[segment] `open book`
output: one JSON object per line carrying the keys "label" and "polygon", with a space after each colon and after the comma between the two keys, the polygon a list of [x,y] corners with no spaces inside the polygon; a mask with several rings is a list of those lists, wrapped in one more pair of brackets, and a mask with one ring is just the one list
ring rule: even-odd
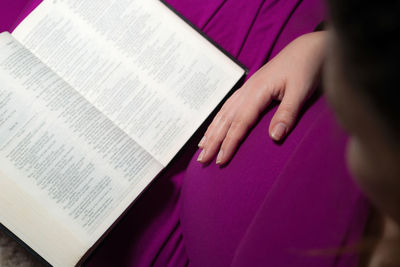
{"label": "open book", "polygon": [[226,95],[245,74],[246,70],[225,54],[161,2],[156,0],[44,0],[18,27],[11,36],[8,32],[0,34],[0,223],[53,266],[72,266],[78,264],[154,178],[172,159]]}

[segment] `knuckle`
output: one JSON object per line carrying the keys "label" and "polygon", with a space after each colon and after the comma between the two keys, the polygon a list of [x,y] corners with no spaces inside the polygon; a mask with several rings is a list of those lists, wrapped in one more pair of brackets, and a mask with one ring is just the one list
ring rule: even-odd
{"label": "knuckle", "polygon": [[295,112],[293,107],[289,106],[282,106],[277,114],[279,119],[287,121],[293,121],[296,117]]}
{"label": "knuckle", "polygon": [[212,125],[219,124],[223,124],[228,122],[229,118],[228,114],[224,111],[222,109],[216,116],[213,121],[212,124]]}
{"label": "knuckle", "polygon": [[220,121],[221,115],[223,112],[221,109],[214,118],[212,124],[212,125],[216,123],[218,123],[219,119]]}
{"label": "knuckle", "polygon": [[214,128],[218,125],[224,124],[228,122],[228,118],[226,114],[225,113],[220,111],[214,118],[210,125],[209,125],[207,129],[206,134],[209,134],[213,132]]}
{"label": "knuckle", "polygon": [[208,143],[210,147],[213,146],[220,144],[222,142],[222,138],[214,134],[213,134],[209,136],[207,136],[207,145]]}
{"label": "knuckle", "polygon": [[246,124],[244,120],[240,119],[238,120],[234,120],[231,125],[229,133],[235,133],[242,130],[244,128],[246,128]]}
{"label": "knuckle", "polygon": [[241,139],[237,136],[232,134],[229,134],[225,137],[224,142],[222,146],[224,148],[232,144],[238,143],[237,142]]}
{"label": "knuckle", "polygon": [[208,136],[212,134],[214,127],[214,123],[211,123],[208,127],[204,135],[208,137]]}
{"label": "knuckle", "polygon": [[207,136],[207,142],[208,144],[212,144],[216,142],[216,139],[214,135],[211,135]]}
{"label": "knuckle", "polygon": [[219,122],[220,123],[224,123],[228,122],[229,118],[229,117],[225,112],[221,114],[220,113]]}
{"label": "knuckle", "polygon": [[243,122],[244,121],[238,121],[234,123],[233,122],[225,138],[225,140],[229,141],[230,142],[236,142],[241,140],[248,127],[248,124]]}

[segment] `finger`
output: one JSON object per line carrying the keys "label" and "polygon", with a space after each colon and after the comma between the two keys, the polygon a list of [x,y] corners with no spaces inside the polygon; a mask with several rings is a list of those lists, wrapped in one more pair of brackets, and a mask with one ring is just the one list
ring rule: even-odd
{"label": "finger", "polygon": [[203,148],[206,146],[207,142],[207,136],[211,136],[220,128],[221,124],[223,124],[227,123],[232,120],[232,119],[234,115],[234,109],[238,106],[240,105],[240,100],[238,96],[239,91],[236,91],[227,101],[222,107],[221,109],[214,118],[213,120],[207,129],[203,137],[199,143],[198,146],[199,148]]}
{"label": "finger", "polygon": [[223,165],[229,162],[233,156],[237,148],[245,137],[247,133],[257,120],[259,115],[259,110],[254,105],[252,108],[248,108],[245,113],[240,113],[237,119],[234,120],[230,126],[228,131],[223,141],[217,157],[216,164]]}
{"label": "finger", "polygon": [[293,127],[295,123],[300,110],[305,102],[307,97],[306,92],[309,90],[302,90],[298,88],[290,88],[289,85],[285,91],[285,94],[278,108],[271,121],[269,129],[269,133],[271,138],[276,141],[279,141],[283,139]]}
{"label": "finger", "polygon": [[218,150],[222,142],[225,137],[228,130],[235,114],[237,107],[241,105],[242,99],[240,99],[239,94],[240,91],[236,91],[227,101],[223,106],[211,123],[207,130],[205,134],[198,145],[202,150],[197,160],[202,163],[207,163],[214,157]]}
{"label": "finger", "polygon": [[212,136],[219,127],[220,129],[221,124],[227,123],[227,118],[224,110],[222,109],[221,109],[214,118],[210,125],[208,127],[204,135],[199,144],[198,143],[199,148],[203,148],[206,146],[207,142],[207,136]]}
{"label": "finger", "polygon": [[227,133],[231,123],[232,119],[229,117],[225,116],[225,114],[221,114],[215,118],[215,122],[212,127],[208,129],[202,140],[199,145],[201,145],[202,151],[198,157],[198,161],[202,163],[206,163],[210,161],[214,157],[218,150]]}

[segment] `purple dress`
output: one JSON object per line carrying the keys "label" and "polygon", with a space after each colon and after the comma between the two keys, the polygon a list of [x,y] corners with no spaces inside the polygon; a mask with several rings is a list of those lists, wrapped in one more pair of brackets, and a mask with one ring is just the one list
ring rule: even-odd
{"label": "purple dress", "polygon": [[[206,127],[201,128],[176,159],[157,179],[107,237],[87,262],[88,266],[243,266],[302,267],[357,266],[358,256],[354,254],[337,254],[331,250],[355,243],[361,238],[368,212],[368,204],[351,179],[345,166],[344,155],[346,136],[338,126],[323,97],[315,97],[304,110],[296,127],[282,144],[273,143],[268,136],[268,124],[277,107],[267,111],[245,140],[229,165],[223,169],[214,165],[202,166],[197,162],[197,144]],[[297,36],[312,31],[324,18],[322,0],[167,0],[172,6],[249,68],[251,75]],[[11,30],[40,0],[0,0],[0,30]]]}

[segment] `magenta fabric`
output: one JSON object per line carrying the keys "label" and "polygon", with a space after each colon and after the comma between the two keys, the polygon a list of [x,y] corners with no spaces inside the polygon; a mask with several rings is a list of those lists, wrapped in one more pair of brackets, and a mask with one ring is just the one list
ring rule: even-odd
{"label": "magenta fabric", "polygon": [[[202,166],[196,162],[198,142],[206,127],[200,129],[174,161],[155,181],[133,206],[87,262],[87,266],[270,266],[308,266],[336,266],[345,267],[356,266],[358,258],[355,254],[339,255],[331,250],[355,243],[360,239],[368,213],[368,204],[352,181],[345,166],[344,155],[346,136],[337,125],[323,97],[315,97],[306,107],[296,127],[282,144],[276,144],[268,138],[268,124],[276,108],[270,109],[254,128],[239,149],[231,163],[222,169],[214,165]],[[249,68],[251,75],[293,39],[304,33],[312,31],[324,18],[322,0],[168,0],[172,6]],[[35,0],[0,0],[0,30],[10,30],[41,1]]]}
{"label": "magenta fabric", "polygon": [[0,10],[0,32],[7,31],[11,31],[15,22],[20,15],[20,14],[27,4],[29,2],[26,0],[1,0],[0,3],[1,3]]}
{"label": "magenta fabric", "polygon": [[[193,159],[186,172],[182,194],[181,222],[187,254],[193,266],[356,266],[358,257],[354,255],[327,255],[326,250],[338,248],[356,242],[361,237],[368,210],[366,202],[354,185],[346,169],[344,159],[345,135],[337,126],[334,119],[323,98],[319,98],[305,112],[294,130],[282,145],[277,145],[268,138],[268,126],[275,109],[270,110],[251,132],[229,165],[222,169],[214,165],[202,167]],[[249,2],[237,1],[236,8],[223,11],[230,2],[233,6],[235,1],[227,1],[205,29],[216,41],[230,48],[230,52],[249,67],[252,73],[293,39],[303,33],[312,31],[323,19],[323,8],[320,0],[305,0],[301,1],[253,1]],[[241,42],[230,35],[223,35],[223,26],[214,31],[209,25],[213,23],[232,25],[232,35],[236,27],[236,20],[240,20],[247,12],[254,18],[251,29],[244,43],[240,46],[236,44]]]}

